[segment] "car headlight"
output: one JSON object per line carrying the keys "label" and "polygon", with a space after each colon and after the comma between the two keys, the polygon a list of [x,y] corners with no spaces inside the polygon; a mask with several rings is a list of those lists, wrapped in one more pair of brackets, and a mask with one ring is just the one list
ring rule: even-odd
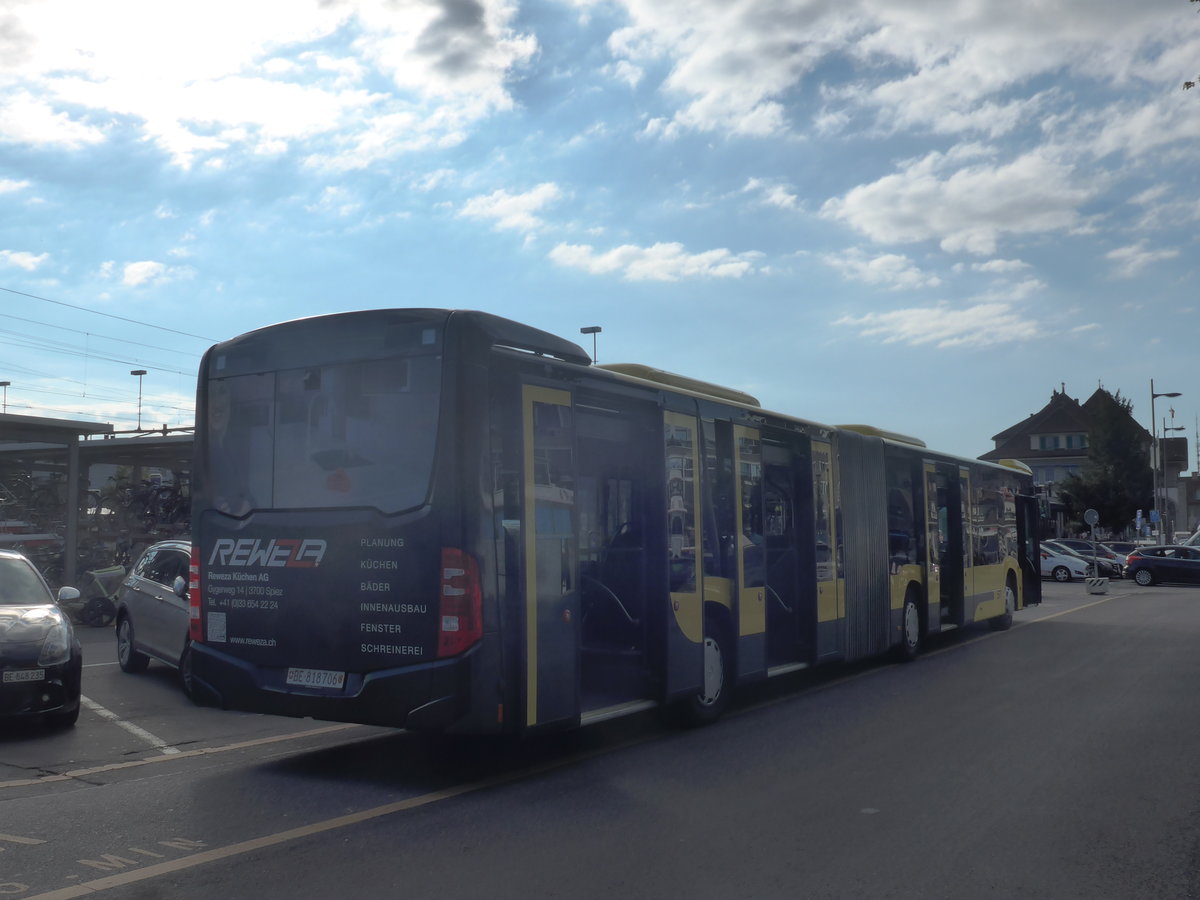
{"label": "car headlight", "polygon": [[69,625],[61,620],[51,626],[43,641],[38,660],[38,665],[44,667],[62,664],[68,661],[71,656],[72,635]]}

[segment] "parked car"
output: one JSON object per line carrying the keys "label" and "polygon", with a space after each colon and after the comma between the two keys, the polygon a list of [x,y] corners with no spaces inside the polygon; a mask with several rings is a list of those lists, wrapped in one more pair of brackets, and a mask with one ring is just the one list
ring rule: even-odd
{"label": "parked car", "polygon": [[1200,583],[1200,548],[1178,545],[1160,545],[1138,548],[1127,557],[1127,573],[1138,585],[1147,586],[1161,582]]}
{"label": "parked car", "polygon": [[1043,545],[1040,550],[1041,566],[1041,577],[1050,577],[1059,582],[1068,582],[1075,578],[1087,578],[1090,568],[1083,560],[1076,557],[1057,554],[1052,552]]}
{"label": "parked car", "polygon": [[1118,552],[1110,548],[1102,542],[1095,542],[1083,539],[1057,538],[1053,542],[1067,547],[1086,558],[1096,557],[1100,559],[1106,559],[1123,565],[1126,557],[1134,548],[1131,544],[1130,549],[1123,552]]}
{"label": "parked car", "polygon": [[1139,547],[1135,542],[1111,541],[1105,541],[1102,545],[1119,556],[1123,560],[1132,552]]}
{"label": "parked car", "polygon": [[1092,575],[1092,568],[1094,563],[1098,576],[1118,579],[1122,577],[1123,567],[1121,561],[1109,558],[1105,555],[1099,554],[1095,558],[1089,553],[1081,552],[1062,539],[1040,541],[1040,545],[1061,556],[1070,556],[1083,560],[1088,567],[1088,572]]}
{"label": "parked car", "polygon": [[[12,717],[39,717],[52,726],[69,727],[76,723],[80,710],[82,653],[68,616],[60,609],[44,578],[24,555],[11,551],[0,551],[0,719]],[[58,599],[64,601],[79,599],[77,588],[65,586],[58,590]]]}
{"label": "parked car", "polygon": [[118,663],[125,673],[145,672],[152,658],[179,669],[186,694],[191,694],[189,650],[189,612],[187,594],[191,546],[189,541],[171,540],[153,544],[143,552],[122,584],[117,596],[115,625]]}

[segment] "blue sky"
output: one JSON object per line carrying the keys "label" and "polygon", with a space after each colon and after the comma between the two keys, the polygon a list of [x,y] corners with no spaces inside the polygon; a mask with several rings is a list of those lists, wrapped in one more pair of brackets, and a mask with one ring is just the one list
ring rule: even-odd
{"label": "blue sky", "polygon": [[1149,428],[1149,387],[1184,395],[1156,406],[1194,439],[1200,394],[1197,366],[1200,235],[1200,92],[1180,88],[1200,73],[1200,14],[1185,0],[1019,0],[998,6],[971,0],[324,0],[178,0],[0,0],[0,380],[8,380],[7,411],[136,424],[138,385],[130,370],[143,368],[143,423],[191,424],[195,367],[208,344],[278,320],[358,308],[418,306],[473,308],[509,316],[581,342],[580,326],[600,325],[600,362],[638,362],[747,390],[770,408],[830,424],[865,423],[918,436],[937,448],[973,457],[992,448],[991,436],[1041,408],[1060,385],[1083,401],[1100,384],[1133,400],[1135,416]]}

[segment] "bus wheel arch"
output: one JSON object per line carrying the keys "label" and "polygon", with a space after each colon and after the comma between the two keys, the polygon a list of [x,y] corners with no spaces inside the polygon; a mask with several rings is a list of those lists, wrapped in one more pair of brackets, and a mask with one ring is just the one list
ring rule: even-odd
{"label": "bus wheel arch", "polygon": [[1004,589],[1005,611],[999,616],[994,617],[988,620],[989,625],[993,630],[1002,631],[1011,628],[1013,621],[1013,615],[1016,609],[1016,578],[1013,572],[1009,571],[1007,575]]}
{"label": "bus wheel arch", "polygon": [[678,704],[678,710],[682,724],[693,727],[710,724],[720,718],[728,706],[733,691],[736,669],[734,654],[735,646],[731,621],[727,610],[720,606],[706,610],[704,628],[703,655],[703,681],[699,691],[689,696]]}

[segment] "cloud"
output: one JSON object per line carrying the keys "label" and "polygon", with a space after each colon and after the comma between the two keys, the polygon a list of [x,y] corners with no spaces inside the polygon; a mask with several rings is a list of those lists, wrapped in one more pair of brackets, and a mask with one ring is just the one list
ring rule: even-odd
{"label": "cloud", "polygon": [[886,254],[870,258],[859,249],[851,249],[838,254],[824,254],[821,258],[826,264],[838,270],[845,277],[868,284],[881,285],[895,289],[913,289],[939,286],[942,282],[938,276],[924,272],[904,255]]}
{"label": "cloud", "polygon": [[[77,149],[84,146],[101,142],[106,138],[101,129],[73,119],[65,112],[56,111],[50,103],[35,97],[26,91],[19,91],[0,102],[0,142],[37,147],[58,146],[68,149]],[[0,78],[0,87],[5,84]]]}
{"label": "cloud", "polygon": [[49,258],[49,253],[44,253],[36,255],[25,251],[0,250],[0,264],[16,267],[29,271],[34,271]]}
{"label": "cloud", "polygon": [[334,168],[354,168],[419,147],[462,141],[463,131],[493,112],[513,107],[506,80],[537,51],[536,40],[511,28],[517,5],[511,0],[432,0],[327,2],[323,0],[209,0],[200,16],[186,5],[115,0],[101,4],[85,0],[60,0],[21,7],[19,52],[6,52],[0,71],[0,134],[4,141],[35,146],[54,144],[70,149],[106,140],[108,133],[94,122],[130,124],[184,169],[201,160],[217,162],[234,153],[279,154],[298,143],[312,162]]}
{"label": "cloud", "polygon": [[1146,267],[1156,262],[1177,257],[1180,253],[1179,249],[1170,248],[1151,250],[1146,249],[1147,241],[1143,240],[1135,244],[1113,250],[1105,254],[1105,258],[1113,262],[1116,266],[1115,272],[1118,277],[1127,278],[1134,276]]}
{"label": "cloud", "polygon": [[1029,264],[1017,259],[994,259],[981,263],[972,263],[970,267],[972,271],[994,274],[1006,274],[1030,268]]}
{"label": "cloud", "polygon": [[957,155],[933,153],[904,165],[901,170],[824,202],[820,215],[845,224],[879,244],[937,241],[944,251],[983,255],[995,253],[1000,237],[1070,230],[1081,225],[1080,207],[1097,193],[1098,187],[1077,186],[1072,168],[1038,151],[1030,151],[1003,165],[981,164],[956,165]]}
{"label": "cloud", "polygon": [[11,193],[22,190],[30,186],[31,183],[27,180],[0,179],[0,194]]}
{"label": "cloud", "polygon": [[[129,287],[137,287],[166,284],[172,281],[193,277],[194,271],[187,266],[171,267],[157,261],[147,260],[128,263],[122,269],[122,285]],[[110,261],[101,265],[100,277],[110,277],[115,267]]]}
{"label": "cloud", "polygon": [[742,189],[742,193],[758,194],[760,202],[765,205],[787,210],[797,210],[801,208],[801,203],[798,197],[789,186],[757,178],[750,178]]}
{"label": "cloud", "polygon": [[498,190],[488,195],[480,195],[469,199],[458,213],[460,217],[494,221],[496,228],[529,232],[539,229],[543,222],[533,214],[560,197],[561,193],[556,184],[548,182],[539,185],[524,194],[511,194],[504,190]]}
{"label": "cloud", "polygon": [[914,346],[932,344],[939,348],[966,347],[982,347],[1036,338],[1043,335],[1043,326],[1021,314],[1011,303],[995,301],[979,303],[958,310],[946,304],[909,308],[880,313],[870,313],[860,316],[843,316],[831,324],[855,329],[861,337],[881,338],[884,344],[902,343]]}
{"label": "cloud", "polygon": [[726,249],[718,249],[689,255],[680,243],[659,243],[649,247],[624,245],[603,253],[597,253],[592,246],[560,243],[549,254],[550,259],[562,266],[582,269],[592,274],[619,273],[626,281],[660,281],[669,282],[693,278],[739,278],[754,271],[756,262],[762,254],[754,252],[735,254]]}

